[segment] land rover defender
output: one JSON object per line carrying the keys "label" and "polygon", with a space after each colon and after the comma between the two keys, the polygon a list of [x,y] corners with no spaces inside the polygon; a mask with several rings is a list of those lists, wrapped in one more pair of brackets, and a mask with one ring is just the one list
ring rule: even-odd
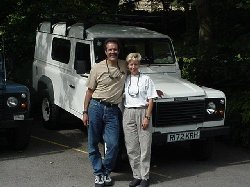
{"label": "land rover defender", "polygon": [[53,24],[50,22],[44,22],[39,25],[36,34],[36,42],[33,67],[33,87],[37,91],[41,98],[41,106],[44,125],[49,128],[53,128],[59,125],[58,121],[61,109],[65,110],[82,120],[83,103],[84,95],[86,91],[86,81],[92,66],[105,58],[103,46],[105,39],[110,38],[118,38],[121,44],[120,59],[125,59],[126,55],[132,52],[139,52],[143,57],[141,63],[140,72],[149,75],[154,82],[159,94],[159,98],[154,100],[154,106],[152,118],[153,132],[153,144],[162,144],[181,141],[190,142],[191,147],[196,157],[202,159],[206,159],[210,157],[212,152],[212,139],[216,136],[222,135],[228,132],[228,127],[224,126],[226,103],[226,96],[222,91],[204,87],[200,87],[188,81],[181,78],[181,72],[179,68],[171,38],[168,36],[142,27],[106,24],[99,24],[86,28],[83,23],[77,23],[73,25],[68,25],[63,22]]}

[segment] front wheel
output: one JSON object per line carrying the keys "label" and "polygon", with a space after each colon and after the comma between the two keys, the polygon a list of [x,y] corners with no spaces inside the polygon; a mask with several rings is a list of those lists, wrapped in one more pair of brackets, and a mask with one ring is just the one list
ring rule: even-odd
{"label": "front wheel", "polygon": [[59,125],[60,115],[60,108],[52,102],[50,97],[47,91],[44,91],[42,95],[41,107],[42,113],[42,118],[43,126],[48,129],[57,129]]}

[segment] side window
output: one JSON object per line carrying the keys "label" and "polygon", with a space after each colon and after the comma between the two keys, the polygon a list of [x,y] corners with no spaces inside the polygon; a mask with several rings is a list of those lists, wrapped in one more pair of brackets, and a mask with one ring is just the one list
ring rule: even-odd
{"label": "side window", "polygon": [[83,65],[85,68],[86,72],[90,72],[91,67],[90,52],[90,46],[89,44],[79,43],[80,42],[76,43],[76,49],[75,58],[74,69],[77,70],[77,65],[80,63],[84,63]]}
{"label": "side window", "polygon": [[52,59],[63,63],[67,64],[69,63],[70,55],[70,41],[65,39],[59,38],[54,38],[52,44]]}

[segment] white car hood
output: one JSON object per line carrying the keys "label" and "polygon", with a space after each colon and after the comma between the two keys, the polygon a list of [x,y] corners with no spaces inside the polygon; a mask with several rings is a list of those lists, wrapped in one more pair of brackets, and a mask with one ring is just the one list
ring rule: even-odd
{"label": "white car hood", "polygon": [[178,79],[169,75],[165,73],[143,73],[149,76],[153,81],[157,90],[159,90],[163,92],[163,94],[162,98],[182,97],[190,97],[201,96],[205,96],[205,94],[204,90],[200,87],[187,81],[187,80],[182,79]]}

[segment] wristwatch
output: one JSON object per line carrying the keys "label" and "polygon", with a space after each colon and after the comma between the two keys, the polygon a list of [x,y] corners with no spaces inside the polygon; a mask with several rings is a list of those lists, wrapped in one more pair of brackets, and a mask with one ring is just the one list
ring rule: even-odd
{"label": "wristwatch", "polygon": [[88,111],[83,111],[82,114],[88,114]]}
{"label": "wristwatch", "polygon": [[149,120],[150,120],[150,116],[147,116],[146,114],[145,118]]}

